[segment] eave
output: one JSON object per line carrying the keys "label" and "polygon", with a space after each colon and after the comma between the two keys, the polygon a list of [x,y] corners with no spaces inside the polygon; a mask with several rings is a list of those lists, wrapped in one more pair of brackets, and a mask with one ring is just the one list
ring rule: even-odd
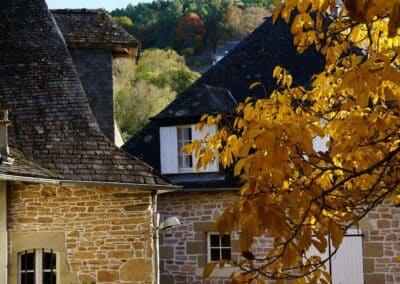
{"label": "eave", "polygon": [[126,57],[131,58],[136,58],[138,55],[138,47],[130,48],[124,48],[120,47],[118,48],[113,48],[113,57],[116,58]]}

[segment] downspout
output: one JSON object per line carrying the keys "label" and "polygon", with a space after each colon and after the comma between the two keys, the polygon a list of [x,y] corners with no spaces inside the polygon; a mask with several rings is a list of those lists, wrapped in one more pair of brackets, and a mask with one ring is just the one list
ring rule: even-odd
{"label": "downspout", "polygon": [[0,283],[8,283],[7,276],[8,278],[8,248],[7,243],[8,245],[7,226],[7,183],[5,180],[1,180],[0,183]]}
{"label": "downspout", "polygon": [[160,215],[158,212],[158,195],[163,193],[167,193],[167,191],[162,192],[155,190],[152,193],[152,226],[151,235],[153,239],[154,256],[153,260],[154,282],[156,284],[160,284],[160,251],[159,232],[164,230],[173,228],[179,226],[181,224],[178,218],[174,216],[168,218],[160,223]]}
{"label": "downspout", "polygon": [[[1,180],[0,183],[0,283],[7,283],[8,269],[8,251],[7,220],[7,180]],[[10,164],[12,160],[9,158],[8,135],[8,130],[7,128],[9,123],[8,116],[8,109],[0,109],[0,164]]]}
{"label": "downspout", "polygon": [[158,195],[157,191],[153,191],[152,194],[152,235],[154,252],[153,267],[155,284],[159,284],[160,282],[160,278],[159,259],[159,231],[158,229],[159,225],[160,217],[157,211],[157,207]]}

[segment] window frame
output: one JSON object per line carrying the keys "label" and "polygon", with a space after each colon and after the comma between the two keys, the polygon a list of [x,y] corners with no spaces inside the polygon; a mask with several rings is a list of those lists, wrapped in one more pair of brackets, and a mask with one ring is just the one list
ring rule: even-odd
{"label": "window frame", "polygon": [[194,153],[191,154],[192,158],[192,167],[179,167],[180,143],[178,141],[178,131],[182,128],[191,128],[191,141],[203,138],[206,134],[213,135],[218,131],[218,125],[216,124],[209,126],[204,126],[202,130],[196,129],[196,124],[180,124],[182,125],[160,126],[159,130],[160,169],[162,174],[170,174],[215,173],[220,172],[219,158],[216,154],[215,160],[204,168],[203,167],[196,169],[198,159]]}
{"label": "window frame", "polygon": [[[43,283],[43,274],[47,272],[54,272],[56,277],[55,283],[51,284],[56,284],[60,283],[59,276],[60,266],[59,253],[52,249],[47,249],[42,248],[38,249],[31,249],[23,251],[17,253],[17,284],[24,284],[22,281],[22,273],[26,271],[22,269],[22,256],[26,254],[34,253],[34,270],[29,270],[26,272],[33,272],[34,274],[35,284]],[[55,268],[46,269],[43,267],[44,263],[43,257],[44,253],[50,253],[55,255]]]}
{"label": "window frame", "polygon": [[[178,173],[190,173],[194,172],[194,163],[195,157],[194,153],[188,154],[182,152],[181,149],[184,146],[191,143],[193,140],[193,129],[192,125],[178,125],[177,127],[176,125],[177,135],[177,149],[178,169]],[[182,157],[183,162],[186,157],[190,157],[191,165],[191,167],[184,167],[180,165],[180,158]],[[181,132],[183,135],[183,131],[185,130],[188,129],[190,134],[190,139],[188,140],[182,139],[181,141],[179,138]]]}
{"label": "window frame", "polygon": [[[230,234],[224,234],[223,236],[227,235],[228,237],[229,235],[229,243],[230,243],[229,247],[227,246],[222,246],[221,240],[223,239],[220,237],[218,232],[207,232],[207,260],[208,262],[224,260],[228,261],[232,260],[232,239]],[[220,259],[218,260],[211,260],[211,250],[217,248],[218,248],[220,252]],[[218,247],[214,246],[211,246],[211,236],[215,236],[216,234],[219,238],[219,245]],[[230,258],[229,260],[225,259],[222,259],[222,249],[229,249],[230,251]]]}

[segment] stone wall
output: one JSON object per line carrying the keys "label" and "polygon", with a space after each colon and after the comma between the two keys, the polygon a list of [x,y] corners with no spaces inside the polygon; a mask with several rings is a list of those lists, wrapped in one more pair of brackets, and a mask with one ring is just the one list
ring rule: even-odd
{"label": "stone wall", "polygon": [[48,248],[52,242],[56,246],[55,250],[60,256],[62,278],[60,283],[153,283],[152,254],[153,248],[150,227],[152,221],[151,200],[151,195],[149,191],[120,188],[69,186],[30,185],[11,183],[8,189],[8,224],[9,246],[9,283],[16,283],[16,274],[17,254],[21,249]]}
{"label": "stone wall", "polygon": [[102,131],[110,140],[114,142],[114,111],[113,90],[112,67],[112,50],[80,49],[69,49],[70,53],[79,76],[81,82],[89,101],[90,106]]}
{"label": "stone wall", "polygon": [[365,281],[366,284],[385,284],[400,283],[400,263],[395,257],[400,254],[400,209],[390,205],[389,201],[384,203],[384,204],[376,208],[368,214],[368,218],[361,223],[364,235],[363,242],[364,269]]}
{"label": "stone wall", "polygon": [[[199,193],[195,192],[189,193],[170,193],[159,196],[159,211],[164,218],[170,216],[177,216],[183,224],[177,228],[164,232],[160,232],[160,257],[161,283],[166,284],[202,283],[202,269],[207,262],[207,233],[216,231],[212,226],[212,221],[222,212],[225,207],[229,206],[236,197],[234,192],[225,192]],[[230,283],[229,276],[231,269],[225,269],[221,271],[217,268],[214,278],[206,283]],[[234,233],[231,237],[232,252],[232,259],[237,259],[239,255],[239,249],[238,236]]]}
{"label": "stone wall", "polygon": [[[159,210],[164,217],[171,216],[176,216],[181,220],[182,226],[172,230],[162,233],[160,237],[161,269],[161,283],[166,284],[202,283],[202,269],[207,261],[207,232],[214,232],[212,221],[228,206],[237,198],[234,192],[228,191],[220,192],[199,192],[173,193],[161,195],[159,199]],[[387,202],[374,210],[359,224],[363,234],[364,278],[366,284],[383,284],[400,283],[400,264],[396,259],[396,255],[400,255],[400,208],[391,207]],[[229,278],[232,268],[226,268],[221,270],[217,267],[211,278],[206,283],[215,284],[230,283]],[[252,251],[261,255],[271,245],[270,238],[258,238],[253,245]],[[238,244],[238,234],[234,233],[231,237],[232,243],[232,259],[237,260],[240,254]]]}

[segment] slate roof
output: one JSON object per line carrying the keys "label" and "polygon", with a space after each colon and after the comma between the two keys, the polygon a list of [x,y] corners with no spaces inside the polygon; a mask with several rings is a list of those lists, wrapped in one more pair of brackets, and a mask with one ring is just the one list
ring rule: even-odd
{"label": "slate roof", "polygon": [[35,163],[27,159],[24,154],[17,149],[10,148],[10,153],[7,160],[3,158],[0,165],[0,175],[4,175],[16,177],[27,177],[45,179],[59,179],[60,176],[47,169],[46,169]]}
{"label": "slate roof", "polygon": [[[162,112],[155,117],[158,118],[164,118],[187,117],[194,117],[201,116],[205,112],[198,111],[207,108],[207,113],[212,114],[231,112],[238,102],[229,89],[222,87],[217,87],[207,84],[207,82],[203,82],[203,84],[195,84],[187,90],[190,90],[190,95],[183,96],[181,95],[179,100],[175,100]],[[165,111],[166,115],[163,115]]]}
{"label": "slate roof", "polygon": [[170,186],[168,182],[160,176],[148,165],[113,145],[100,131],[89,105],[68,51],[48,11],[44,0],[5,0],[0,3],[0,105],[9,109],[11,146],[19,150],[28,159],[60,176],[65,180],[107,182]]}
{"label": "slate roof", "polygon": [[233,41],[231,42],[227,42],[221,46],[218,47],[215,53],[215,55],[225,56],[228,52],[234,48],[240,42],[238,41]]}
{"label": "slate roof", "polygon": [[[175,125],[193,122],[198,122],[198,118],[204,114],[229,113],[234,109],[235,105],[232,101],[242,102],[247,97],[263,98],[277,87],[272,77],[273,68],[278,65],[288,69],[293,76],[295,84],[304,86],[310,83],[312,75],[321,72],[324,67],[324,59],[319,53],[311,49],[299,55],[293,45],[293,38],[289,31],[289,27],[284,21],[278,20],[273,26],[271,18],[266,18],[265,22],[243,40],[221,60],[213,66],[193,84],[184,91],[146,126],[133,137],[126,142],[123,148],[136,155],[156,168],[160,167],[159,137],[158,130],[161,125]],[[266,90],[258,87],[250,91],[249,86],[256,81],[262,82]],[[234,98],[228,104],[227,94]],[[212,93],[204,91],[206,86]]]}
{"label": "slate roof", "polygon": [[[160,118],[175,117],[177,112],[184,111],[187,107],[187,101],[196,101],[193,96],[198,88],[205,84],[211,86],[224,88],[229,90],[238,102],[242,101],[249,96],[260,98],[264,97],[276,88],[275,80],[272,77],[272,73],[275,67],[279,65],[290,71],[294,79],[294,84],[299,85],[305,85],[309,82],[312,75],[321,72],[324,67],[324,60],[321,54],[311,48],[299,56],[293,44],[293,38],[289,30],[289,26],[282,20],[278,20],[273,26],[271,17],[268,17],[262,25],[244,39],[220,61],[212,67],[192,85],[182,93],[169,105],[155,117]],[[198,107],[195,113],[191,112],[189,116],[200,115],[210,112],[212,101],[208,104],[203,104]],[[249,91],[248,87],[255,81],[261,81],[266,89],[266,94],[261,87]],[[220,112],[225,111],[221,109]]]}
{"label": "slate roof", "polygon": [[88,9],[59,9],[57,10],[51,10],[51,13],[54,17],[65,39],[68,46],[78,48],[102,48],[106,47],[113,48],[126,48],[137,47],[140,43],[122,27],[113,21],[110,16],[108,16],[104,10]]}
{"label": "slate roof", "polygon": [[230,42],[227,42],[223,45],[217,48],[217,49],[213,57],[213,64],[215,64],[221,59],[229,53],[229,51],[233,49],[239,42],[240,41],[234,41]]}

